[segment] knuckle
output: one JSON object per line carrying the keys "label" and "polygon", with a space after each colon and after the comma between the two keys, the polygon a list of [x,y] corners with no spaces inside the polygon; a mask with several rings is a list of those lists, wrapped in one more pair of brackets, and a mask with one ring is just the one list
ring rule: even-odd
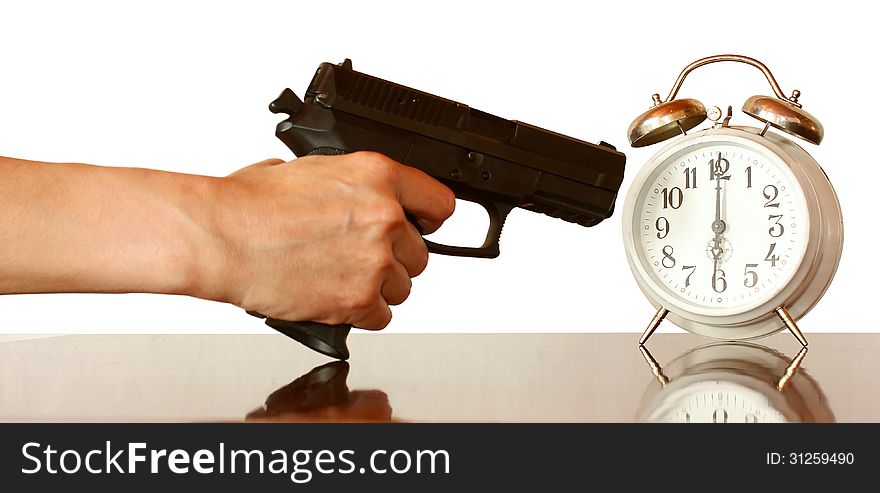
{"label": "knuckle", "polygon": [[412,288],[412,283],[408,277],[397,298],[394,300],[394,304],[401,304],[410,296]]}
{"label": "knuckle", "polygon": [[386,294],[384,294],[384,299],[388,305],[398,305],[404,302],[410,295],[412,287],[412,283],[408,276],[404,276],[406,279],[401,279],[399,283],[396,283],[392,286],[387,284],[385,291],[390,291]]}
{"label": "knuckle", "polygon": [[374,274],[375,273],[384,274],[393,269],[396,260],[390,249],[386,247],[382,247],[376,249],[370,257],[369,260],[369,264]]}
{"label": "knuckle", "polygon": [[410,277],[416,277],[422,273],[427,267],[429,256],[428,248],[419,236],[417,251],[411,258],[407,259],[405,266]]}
{"label": "knuckle", "polygon": [[398,305],[404,302],[410,295],[412,288],[412,280],[407,271],[399,266],[397,266],[393,276],[388,278],[388,281],[383,286],[383,295],[388,305]]}
{"label": "knuckle", "polygon": [[388,232],[403,227],[407,222],[404,211],[397,202],[386,200],[379,200],[374,206],[369,209],[367,221],[380,227],[383,231]]}
{"label": "knuckle", "polygon": [[350,308],[355,311],[362,311],[370,309],[374,305],[376,298],[375,289],[370,285],[365,285],[353,290],[348,297],[348,303]]}
{"label": "knuckle", "polygon": [[398,202],[389,200],[390,201],[384,201],[380,207],[377,207],[377,211],[381,220],[386,223],[392,226],[401,226],[406,224],[407,220],[403,209]]}
{"label": "knuckle", "polygon": [[378,314],[372,324],[371,328],[379,330],[383,329],[388,326],[392,318],[392,314],[390,310],[385,310]]}
{"label": "knuckle", "polygon": [[386,305],[374,306],[369,310],[362,312],[355,319],[354,325],[362,329],[375,330],[381,330],[389,324],[392,316],[389,307]]}
{"label": "knuckle", "polygon": [[362,162],[378,162],[389,159],[384,155],[380,153],[372,151],[356,151],[348,155]]}
{"label": "knuckle", "polygon": [[368,151],[360,151],[352,154],[360,163],[362,170],[377,180],[390,182],[395,179],[397,170],[397,163],[385,155],[376,152]]}
{"label": "knuckle", "polygon": [[420,253],[414,262],[412,274],[412,277],[415,277],[419,275],[424,272],[427,267],[429,258],[429,253],[427,247],[424,242],[420,242],[422,246]]}

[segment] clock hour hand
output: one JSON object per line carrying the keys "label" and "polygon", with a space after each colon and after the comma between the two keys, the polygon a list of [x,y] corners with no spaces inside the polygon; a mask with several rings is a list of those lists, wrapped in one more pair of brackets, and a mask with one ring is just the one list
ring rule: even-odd
{"label": "clock hour hand", "polygon": [[[721,248],[716,246],[713,250],[713,257],[714,255],[713,264],[713,269],[712,286],[715,290],[716,277],[718,272],[718,265],[720,256]],[[717,254],[715,253],[716,249],[719,253]]]}

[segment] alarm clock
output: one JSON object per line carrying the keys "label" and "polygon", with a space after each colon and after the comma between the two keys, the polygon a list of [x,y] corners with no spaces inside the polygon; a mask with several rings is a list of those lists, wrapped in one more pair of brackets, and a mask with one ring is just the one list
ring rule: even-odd
{"label": "alarm clock", "polygon": [[[668,143],[641,168],[627,194],[622,215],[624,243],[629,265],[641,290],[657,310],[639,342],[642,346],[665,318],[693,333],[724,340],[754,339],[788,328],[805,347],[808,342],[795,323],[817,303],[831,283],[842,252],[843,236],[842,214],[835,191],[821,166],[802,148],[791,137],[819,145],[825,132],[818,120],[802,108],[797,89],[786,97],[768,68],[756,59],[737,55],[718,55],[695,61],[682,71],[665,101],[653,94],[654,106],[634,120],[629,129],[629,141],[634,148],[664,142]],[[724,113],[717,107],[707,108],[696,99],[675,99],[688,73],[709,63],[740,62],[761,69],[776,96],[752,96],[745,101],[741,111],[764,124],[759,127],[731,126],[732,106]],[[712,124],[706,129],[695,128],[708,119]]]}
{"label": "alarm clock", "polygon": [[655,378],[645,391],[635,420],[642,422],[715,423],[830,422],[835,422],[835,417],[828,401],[817,381],[800,368],[807,352],[805,347],[792,359],[779,352],[759,345],[741,342],[721,342],[692,349],[675,359],[663,369],[644,346],[639,347]]}

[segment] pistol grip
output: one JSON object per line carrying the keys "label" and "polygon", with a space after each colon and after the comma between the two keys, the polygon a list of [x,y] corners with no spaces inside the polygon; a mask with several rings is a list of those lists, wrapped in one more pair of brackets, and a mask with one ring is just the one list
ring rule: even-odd
{"label": "pistol grip", "polygon": [[347,360],[350,356],[347,344],[347,338],[352,326],[348,324],[333,325],[307,321],[297,322],[267,318],[265,323],[272,328],[310,348],[327,356],[341,360]]}
{"label": "pistol grip", "polygon": [[271,318],[254,311],[247,311],[248,314],[259,318],[264,318],[266,325],[311,349],[330,357],[346,361],[350,356],[349,350],[347,346],[347,337],[352,327],[348,324],[340,324],[334,325],[308,321],[289,321]]}

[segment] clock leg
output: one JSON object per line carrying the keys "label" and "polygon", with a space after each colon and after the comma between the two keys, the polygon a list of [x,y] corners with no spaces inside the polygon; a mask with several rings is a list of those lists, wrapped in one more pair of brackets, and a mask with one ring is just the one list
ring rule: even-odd
{"label": "clock leg", "polygon": [[807,352],[807,346],[803,346],[799,352],[786,369],[784,374],[777,383],[777,388],[780,392],[784,391],[788,383],[798,370]]}
{"label": "clock leg", "polygon": [[804,347],[808,346],[808,342],[804,335],[798,327],[795,321],[784,306],[781,306],[776,309],[776,312],[785,325],[794,336]]}
{"label": "clock leg", "polygon": [[653,375],[655,376],[662,386],[664,386],[669,383],[669,378],[664,375],[662,368],[659,364],[654,358],[645,346],[641,345],[640,344],[639,349],[642,355],[646,362],[649,366],[651,370]]}
{"label": "clock leg", "polygon": [[639,340],[639,345],[643,346],[654,332],[659,326],[662,322],[668,313],[668,310],[663,307],[660,307]]}

